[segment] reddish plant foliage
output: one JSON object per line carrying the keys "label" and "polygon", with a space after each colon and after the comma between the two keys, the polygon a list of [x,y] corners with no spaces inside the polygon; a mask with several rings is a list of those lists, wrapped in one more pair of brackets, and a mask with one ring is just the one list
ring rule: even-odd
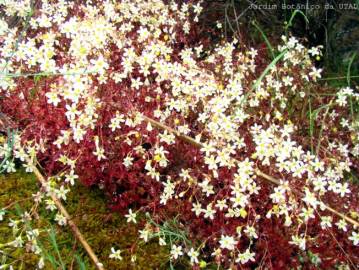
{"label": "reddish plant foliage", "polygon": [[[301,265],[308,269],[315,269],[307,254],[289,243],[291,236],[296,234],[296,228],[284,226],[283,218],[266,218],[266,214],[274,206],[269,197],[273,189],[272,184],[261,182],[261,192],[251,198],[247,218],[229,219],[220,211],[213,220],[198,218],[192,210],[191,197],[202,196],[201,200],[213,201],[228,198],[236,169],[219,168],[219,176],[210,183],[220,192],[207,199],[195,185],[189,189],[187,184],[179,183],[176,187],[176,194],[183,193],[181,200],[171,199],[166,205],[160,204],[160,195],[167,178],[177,181],[182,168],[190,168],[192,177],[200,181],[212,173],[205,164],[200,150],[189,144],[180,140],[171,145],[164,144],[170,166],[156,169],[160,172],[159,182],[150,177],[145,169],[146,161],[142,156],[154,156],[153,149],[159,142],[159,130],[155,129],[149,131],[145,122],[135,127],[125,125],[113,132],[108,125],[117,111],[125,115],[137,112],[153,117],[155,109],[164,107],[163,102],[170,94],[170,82],[156,83],[156,74],[153,74],[152,83],[135,91],[131,87],[131,81],[127,78],[119,84],[110,79],[103,84],[99,83],[94,75],[92,87],[102,105],[97,112],[98,118],[93,129],[87,131],[81,143],[70,143],[59,149],[54,143],[62,131],[71,128],[65,116],[66,104],[63,100],[57,107],[48,104],[45,94],[49,92],[52,84],[59,84],[62,80],[61,76],[42,77],[38,80],[30,76],[16,79],[17,87],[0,100],[1,111],[9,116],[17,123],[23,141],[33,141],[43,147],[43,151],[39,152],[37,158],[47,175],[55,175],[64,169],[64,165],[58,161],[63,152],[76,162],[76,173],[82,183],[88,186],[99,186],[107,196],[110,209],[124,213],[129,208],[140,208],[151,213],[154,219],[158,222],[178,216],[179,222],[187,232],[190,239],[197,244],[207,240],[205,250],[209,252],[218,246],[218,241],[221,235],[235,235],[238,227],[255,222],[258,238],[252,241],[252,250],[256,253],[254,262],[249,262],[237,269],[253,269],[264,266],[273,269],[291,269]],[[306,234],[313,240],[307,243],[307,250],[320,255],[322,269],[328,269],[350,259],[355,266],[359,263],[358,248],[353,246],[344,233],[337,229],[321,230],[320,219],[317,215],[307,223]],[[180,53],[183,48],[201,44],[208,48],[212,46],[210,36],[218,36],[217,30],[206,29],[206,25],[195,24],[188,35],[184,34],[182,29],[177,29],[177,41],[173,48],[172,59],[180,59]],[[255,153],[255,145],[250,135],[250,127],[257,122],[261,123],[261,114],[270,113],[273,108],[268,100],[260,103],[261,113],[254,109],[251,113],[258,116],[258,121],[252,118],[242,126],[238,133],[244,140],[246,146],[243,152],[237,153],[232,157],[241,160]],[[303,125],[294,135],[294,139],[309,149],[310,143],[304,134],[310,126],[306,116],[303,112],[308,104],[297,104],[294,95],[291,100],[294,110],[283,114],[284,118]],[[197,112],[192,112],[187,119],[174,111],[165,124],[173,127],[177,123],[188,124],[191,131],[189,137],[198,134],[203,128],[199,122],[192,120],[197,118]],[[344,205],[348,205],[351,210],[359,212],[358,196],[342,199],[328,195],[323,199],[339,211],[347,212]],[[290,176],[257,163],[258,168],[279,179],[291,178],[291,189],[303,192],[303,182]],[[123,71],[120,62],[124,53],[113,44],[107,49],[111,56],[108,72]],[[256,61],[256,73],[261,74],[270,61],[264,44],[259,44],[258,49],[259,54]],[[98,136],[107,158],[99,161],[93,153],[96,148],[93,137]],[[325,134],[329,138],[338,138],[342,141],[349,141],[350,134],[332,131]],[[131,168],[126,168],[123,161],[130,153],[134,159]],[[237,248],[243,251],[250,243],[249,238],[238,242]],[[68,51],[69,41],[64,38],[58,46],[64,52]],[[291,70],[295,83],[299,87],[304,86],[295,70]],[[141,72],[136,67],[132,73],[133,77],[146,81]],[[71,61],[58,55],[55,60],[59,66]],[[324,98],[318,98],[313,102],[313,107],[329,102]],[[201,63],[200,65],[214,72],[217,64]],[[133,32],[133,47],[140,48],[135,36],[137,28]],[[142,146],[145,153],[139,153],[133,149],[137,146]],[[248,83],[255,80],[255,75],[249,75]],[[358,170],[358,162],[353,162],[352,168]],[[357,195],[358,187],[352,187],[352,193]],[[318,91],[327,92],[320,85]],[[268,127],[269,123],[262,122],[264,128]],[[156,92],[156,88],[162,88],[162,93]],[[131,144],[127,143],[126,138],[131,138]],[[229,255],[229,251],[223,251],[223,255]],[[231,262],[224,262],[225,266],[230,266]],[[320,124],[322,119],[319,118],[316,123]],[[71,12],[77,13],[76,8]],[[340,249],[336,241],[340,242]],[[338,122],[331,124],[337,126]]]}

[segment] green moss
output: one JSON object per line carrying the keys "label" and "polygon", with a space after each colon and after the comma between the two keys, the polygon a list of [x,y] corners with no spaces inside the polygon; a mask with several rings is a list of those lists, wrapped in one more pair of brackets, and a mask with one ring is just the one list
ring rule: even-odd
{"label": "green moss", "polygon": [[[116,213],[112,213],[107,209],[104,197],[100,190],[87,188],[78,183],[72,189],[64,205],[96,254],[107,269],[167,269],[168,255],[168,249],[159,246],[155,241],[144,245],[134,246],[138,237],[138,228],[132,224],[130,226],[123,217]],[[0,175],[0,209],[7,206],[12,205],[0,225],[0,242],[4,243],[13,239],[12,229],[8,225],[9,219],[18,217],[15,210],[16,202],[23,211],[29,211],[33,205],[32,195],[38,191],[38,183],[34,176],[21,171],[10,175]],[[74,255],[78,253],[85,263],[87,269],[95,269],[79,243],[74,238],[69,228],[58,227],[53,220],[54,215],[41,207],[37,211],[39,218],[32,222],[32,227],[47,230],[53,225],[56,231],[56,244],[58,245],[61,257],[67,269],[79,269]],[[8,255],[19,261],[15,269],[24,269],[35,269],[38,257],[26,252],[22,249],[17,249]],[[54,247],[50,242],[47,233],[43,232],[41,236],[41,243],[48,252],[58,260]],[[108,258],[111,247],[122,250],[122,262]],[[131,247],[135,252],[137,259],[136,264],[131,264]],[[45,269],[55,269],[48,262]]]}

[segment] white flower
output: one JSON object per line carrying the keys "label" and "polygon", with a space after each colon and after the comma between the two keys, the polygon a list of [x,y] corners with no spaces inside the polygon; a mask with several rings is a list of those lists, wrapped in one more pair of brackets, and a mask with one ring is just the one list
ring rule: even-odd
{"label": "white flower", "polygon": [[308,52],[311,56],[315,56],[320,54],[320,51],[318,47],[313,47],[309,49]]}
{"label": "white flower", "polygon": [[48,92],[45,94],[48,99],[48,101],[46,101],[50,104],[54,104],[52,105],[57,106],[60,102],[61,101],[59,97],[58,98],[58,93],[53,91],[49,92]]}
{"label": "white flower", "polygon": [[46,205],[46,209],[52,211],[56,210],[57,207],[56,206],[53,200],[49,199],[45,200]]}
{"label": "white flower", "polygon": [[57,198],[60,199],[66,200],[66,194],[70,191],[69,189],[65,189],[64,186],[61,186],[60,189],[56,189],[55,192]]}
{"label": "white flower", "polygon": [[305,250],[306,245],[306,241],[304,237],[303,238],[296,235],[294,236],[292,236],[292,241],[288,242],[291,244],[293,244],[299,246],[300,249]]}
{"label": "white flower", "polygon": [[336,102],[337,102],[339,106],[344,107],[347,103],[347,96],[339,93],[337,96]]}
{"label": "white flower", "polygon": [[61,226],[62,226],[66,225],[67,221],[66,219],[62,214],[58,213],[57,213],[55,217],[55,221],[57,221],[57,223]]}
{"label": "white flower", "polygon": [[335,223],[339,229],[343,230],[345,233],[347,230],[347,224],[345,220],[343,219],[340,220],[336,223]]}
{"label": "white flower", "polygon": [[16,248],[21,247],[23,246],[24,242],[24,241],[21,236],[17,236],[19,237],[16,237],[14,241],[11,242],[11,245]]}
{"label": "white flower", "polygon": [[249,236],[247,237],[254,238],[258,238],[258,235],[257,235],[254,227],[252,226],[246,226],[246,229],[243,231]]}
{"label": "white flower", "polygon": [[160,133],[159,135],[160,139],[160,142],[164,142],[168,144],[169,145],[175,143],[175,136],[171,133],[169,133],[166,131],[165,130],[163,134]]}
{"label": "white flower", "polygon": [[214,155],[212,155],[208,157],[206,156],[204,160],[205,160],[205,164],[209,165],[208,166],[208,169],[211,170],[217,170],[217,168],[218,168],[216,159]]}
{"label": "white flower", "polygon": [[321,227],[324,229],[333,227],[332,226],[332,217],[330,216],[322,216],[321,219]]}
{"label": "white flower", "polygon": [[166,167],[167,165],[168,160],[165,155],[169,151],[164,150],[163,146],[159,146],[161,147],[155,149],[154,156],[154,160],[159,163],[160,166],[162,167]]}
{"label": "white flower", "polygon": [[221,235],[221,240],[219,242],[222,249],[234,250],[235,246],[237,245],[238,241],[234,240],[234,237],[230,236]]}
{"label": "white flower", "polygon": [[166,242],[164,238],[160,237],[159,240],[159,245],[161,246],[165,246],[166,244]]}
{"label": "white flower", "polygon": [[303,207],[302,210],[302,212],[298,215],[304,219],[304,222],[307,222],[310,218],[314,218],[315,217],[313,208],[307,208]]}
{"label": "white flower", "polygon": [[305,188],[305,198],[304,196],[303,201],[307,203],[307,205],[311,206],[315,209],[316,209],[319,203],[319,202],[316,197],[314,193],[310,192],[308,188]]}
{"label": "white flower", "polygon": [[206,156],[210,154],[211,152],[215,152],[217,150],[213,147],[215,146],[211,143],[203,143],[202,146],[203,144],[203,149],[202,147],[200,151],[202,152],[206,152],[205,153]]}
{"label": "white flower", "polygon": [[130,210],[129,208],[129,213],[126,215],[125,216],[127,219],[128,224],[130,222],[136,223],[137,222],[136,219],[136,213],[133,213],[131,208]]}
{"label": "white flower", "polygon": [[111,122],[109,126],[113,132],[114,131],[117,129],[121,129],[120,128],[121,123],[125,122],[124,115],[120,114],[117,110],[116,113],[115,117],[111,119]]}
{"label": "white flower", "polygon": [[350,235],[349,240],[353,241],[353,242],[355,246],[359,245],[359,234],[358,232],[354,232],[353,230],[351,237]]}
{"label": "white flower", "polygon": [[198,184],[202,189],[203,193],[206,193],[207,198],[208,197],[212,194],[214,194],[213,186],[210,184],[208,179],[207,179],[202,182]]}
{"label": "white flower", "polygon": [[343,183],[345,184],[339,183],[338,184],[338,193],[340,193],[340,196],[343,197],[348,193],[348,194],[350,193],[350,189],[348,187],[348,183]]}
{"label": "white flower", "polygon": [[226,203],[226,199],[222,199],[224,200],[218,200],[215,206],[218,208],[219,208],[220,211],[222,211],[227,208],[228,208],[227,204]]}
{"label": "white flower", "polygon": [[132,166],[134,158],[130,157],[132,156],[126,156],[128,157],[124,158],[123,164],[126,168],[130,168],[128,167]]}
{"label": "white flower", "polygon": [[285,86],[291,86],[292,84],[293,78],[289,76],[287,76],[283,78],[283,82]]}
{"label": "white flower", "polygon": [[44,265],[45,267],[44,259],[42,256],[38,262],[38,263],[37,267],[40,269],[43,269]]}
{"label": "white flower", "polygon": [[217,211],[213,209],[211,204],[207,205],[207,206],[205,210],[203,210],[204,214],[205,219],[206,218],[210,218],[212,220],[214,219],[214,215],[216,212]]}
{"label": "white flower", "polygon": [[140,232],[140,238],[144,240],[144,242],[147,242],[150,235],[150,231],[146,229],[138,231]]}
{"label": "white flower", "polygon": [[171,251],[170,253],[172,258],[174,259],[178,259],[178,257],[183,255],[182,248],[182,246],[180,246],[172,245]]}
{"label": "white flower", "polygon": [[70,174],[66,174],[65,177],[65,181],[66,183],[70,183],[72,185],[76,184],[75,183],[75,181],[78,177],[74,172],[72,169],[70,172]]}
{"label": "white flower", "polygon": [[274,203],[279,203],[284,202],[286,197],[285,198],[285,194],[286,190],[281,186],[279,186],[274,188],[274,193],[271,194],[270,197]]}
{"label": "white flower", "polygon": [[317,78],[321,78],[321,75],[322,69],[317,69],[314,67],[312,67],[312,70],[309,74],[315,82]]}
{"label": "white flower", "polygon": [[2,221],[5,214],[5,210],[1,209],[0,210],[0,221]]}
{"label": "white flower", "polygon": [[100,161],[103,159],[106,159],[106,156],[104,154],[105,150],[102,147],[96,146],[96,150],[92,153],[96,156],[97,156],[97,160]]}
{"label": "white flower", "polygon": [[33,165],[32,164],[28,164],[24,163],[22,164],[25,169],[25,171],[29,173],[33,172]]}
{"label": "white flower", "polygon": [[121,251],[120,249],[116,250],[112,247],[111,250],[111,255],[110,253],[109,258],[114,259],[121,260],[123,259],[121,255]]}
{"label": "white flower", "polygon": [[192,264],[196,264],[200,261],[198,261],[199,252],[195,250],[194,250],[193,246],[188,252],[188,256],[190,257],[190,261]]}
{"label": "white flower", "polygon": [[137,79],[132,79],[131,82],[131,87],[137,90],[139,90],[139,88],[144,84],[142,83],[140,78],[135,78]]}
{"label": "white flower", "polygon": [[202,207],[200,203],[198,201],[197,203],[193,203],[192,206],[193,206],[191,210],[193,212],[195,212],[195,215],[198,216],[202,213],[203,209],[202,211]]}
{"label": "white flower", "polygon": [[6,168],[6,172],[9,173],[16,172],[15,165],[15,163],[11,161],[6,160],[5,164],[3,166],[5,170]]}
{"label": "white flower", "polygon": [[105,71],[109,66],[108,64],[103,57],[104,56],[101,56],[97,59],[91,59],[90,62],[93,66],[93,70],[101,74],[105,72]]}
{"label": "white flower", "polygon": [[237,264],[239,262],[243,264],[247,263],[249,261],[255,261],[255,253],[251,252],[250,253],[249,247],[244,253],[240,253],[238,254],[238,258],[236,260]]}

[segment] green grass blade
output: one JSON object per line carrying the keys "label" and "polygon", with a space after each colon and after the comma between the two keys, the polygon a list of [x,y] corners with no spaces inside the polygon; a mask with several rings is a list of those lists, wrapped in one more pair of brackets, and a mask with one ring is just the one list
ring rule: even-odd
{"label": "green grass blade", "polygon": [[312,112],[311,99],[311,97],[310,96],[308,101],[309,111],[309,131],[311,146],[311,151],[313,154],[314,149],[313,146],[313,142],[314,126],[314,120]]}
{"label": "green grass blade", "polygon": [[276,59],[275,58],[274,50],[267,37],[260,27],[259,26],[255,21],[252,21],[252,23],[255,27],[261,34],[265,42],[272,57],[272,59]]}
{"label": "green grass blade", "polygon": [[316,115],[316,118],[320,110],[326,108],[326,110],[323,116],[323,117],[320,130],[319,133],[318,139],[318,143],[316,149],[316,154],[318,155],[320,149],[322,136],[323,134],[324,127],[324,123],[330,108],[332,104],[332,100],[329,104],[323,106],[316,111],[318,111]]}
{"label": "green grass blade", "polygon": [[51,244],[56,252],[62,269],[65,270],[66,270],[66,268],[62,259],[57,243],[56,238],[56,234],[52,226],[48,233],[50,241]]}
{"label": "green grass blade", "polygon": [[279,61],[287,52],[287,50],[283,50],[279,55],[275,57],[272,61],[266,68],[262,73],[258,79],[257,79],[255,83],[252,87],[251,89],[253,90],[258,87],[258,86],[261,82],[263,79],[269,72]]}
{"label": "green grass blade", "polygon": [[295,10],[292,14],[290,19],[286,26],[285,27],[285,31],[287,31],[289,27],[293,26],[292,25],[292,22],[296,15],[299,14],[303,16],[307,24],[309,24],[309,21],[307,17],[303,12],[299,10]]}
{"label": "green grass blade", "polygon": [[350,58],[347,70],[347,75],[346,77],[348,86],[350,86],[350,82],[351,76],[350,78],[351,68],[352,64],[357,55],[357,52],[353,53],[353,54],[351,58]]}
{"label": "green grass blade", "polygon": [[[347,82],[348,86],[350,86],[350,82],[351,76],[350,78],[351,68],[352,64],[357,55],[357,52],[355,52],[350,59],[348,64],[347,73]],[[350,108],[351,118],[354,119],[354,111],[352,98],[350,95],[349,100]]]}
{"label": "green grass blade", "polygon": [[76,261],[78,265],[80,270],[86,270],[86,266],[81,257],[77,254],[75,254]]}

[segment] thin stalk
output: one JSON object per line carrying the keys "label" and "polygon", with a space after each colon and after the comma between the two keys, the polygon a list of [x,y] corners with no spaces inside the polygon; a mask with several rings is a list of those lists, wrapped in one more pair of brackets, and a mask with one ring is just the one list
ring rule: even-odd
{"label": "thin stalk", "polygon": [[348,80],[348,78],[359,78],[359,75],[353,75],[351,76],[342,76],[336,77],[320,78],[316,80],[321,81],[333,80],[344,79]]}
{"label": "thin stalk", "polygon": [[[88,243],[85,239],[84,237],[77,226],[74,222],[69,214],[66,209],[61,202],[55,195],[56,194],[50,194],[51,198],[54,202],[57,208],[60,212],[66,219],[68,223],[68,224],[77,240],[79,241],[93,262],[96,268],[96,269],[101,270],[106,270],[105,269]],[[29,158],[25,158],[30,167],[32,168],[35,175],[42,186],[46,186],[46,182],[45,178],[38,169],[31,161]]]}
{"label": "thin stalk", "polygon": [[323,118],[322,122],[321,127],[318,138],[318,144],[316,148],[316,154],[318,155],[321,143],[323,130],[324,130],[324,124],[326,123],[324,123],[329,111],[331,104],[332,106],[332,100],[328,105],[325,112],[323,116]]}
{"label": "thin stalk", "polygon": [[[350,83],[351,75],[350,77],[351,71],[351,67],[353,62],[357,55],[356,51],[352,56],[349,62],[347,72],[347,83],[350,88]],[[352,96],[349,97],[350,108],[351,116],[354,121],[354,114],[353,105]]]}

